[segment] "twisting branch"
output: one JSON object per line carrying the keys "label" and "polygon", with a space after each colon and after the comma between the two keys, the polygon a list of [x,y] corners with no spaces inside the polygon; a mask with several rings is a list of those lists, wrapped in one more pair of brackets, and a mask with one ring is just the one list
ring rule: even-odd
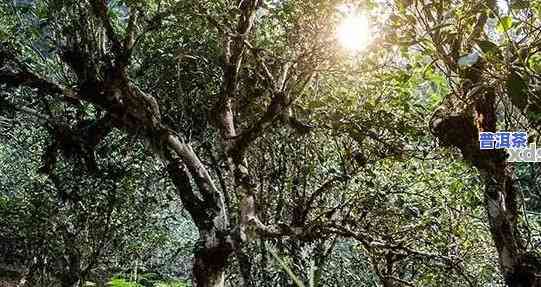
{"label": "twisting branch", "polygon": [[130,9],[130,13],[129,17],[128,24],[126,31],[126,35],[124,39],[123,50],[121,61],[122,61],[121,65],[127,65],[131,56],[135,43],[136,39],[135,35],[136,33],[136,24],[138,16],[138,11],[134,9]]}
{"label": "twisting branch", "polygon": [[232,35],[228,33],[224,33],[224,61],[223,74],[224,82],[222,88],[222,97],[217,103],[215,109],[219,114],[218,124],[222,134],[222,138],[227,142],[236,135],[232,109],[232,100],[236,94],[238,86],[238,76],[246,47],[245,44],[245,39],[252,29],[256,11],[260,4],[260,0],[241,0],[238,9],[241,11],[239,20],[236,27],[236,34]]}
{"label": "twisting branch", "polygon": [[0,69],[0,84],[6,85],[6,87],[10,88],[14,88],[22,86],[25,86],[29,88],[34,89],[43,94],[54,95],[62,95],[76,101],[77,97],[73,93],[69,92],[59,85],[47,80],[40,77],[35,74],[28,71],[15,72],[10,70],[4,69]]}
{"label": "twisting branch", "polygon": [[90,2],[94,13],[101,21],[106,33],[107,37],[112,44],[113,51],[117,57],[121,57],[123,50],[121,42],[118,36],[114,31],[113,27],[108,15],[108,9],[107,5],[106,0],[91,0]]}
{"label": "twisting branch", "polygon": [[204,200],[198,200],[196,201],[202,213],[207,208],[217,208],[221,211],[221,219],[214,223],[222,230],[226,230],[228,226],[228,219],[225,213],[225,204],[221,194],[215,185],[213,180],[208,172],[191,147],[191,146],[182,142],[175,135],[169,135],[165,140],[171,149],[180,157],[192,176]]}
{"label": "twisting branch", "polygon": [[[15,110],[19,111],[32,116],[35,117],[40,120],[40,124],[44,125],[45,124],[51,121],[51,119],[47,116],[31,108],[25,106],[21,106],[11,103],[8,102],[4,100],[0,99],[0,103],[3,103],[12,108]],[[3,118],[1,117],[0,117],[1,120]]]}
{"label": "twisting branch", "polygon": [[480,38],[481,35],[484,30],[485,25],[489,17],[489,14],[495,12],[496,4],[496,0],[490,0],[485,3],[481,2],[479,6],[480,11],[474,29],[467,39],[466,43],[470,46],[474,44],[476,40]]}
{"label": "twisting branch", "polygon": [[75,92],[69,89],[42,77],[30,71],[24,64],[20,63],[14,54],[10,50],[10,48],[0,44],[0,85],[5,85],[6,88],[16,88],[24,86],[37,91],[39,93],[54,96],[63,95],[63,101],[73,103],[78,103],[79,99]]}
{"label": "twisting branch", "polygon": [[333,187],[336,182],[345,180],[343,176],[335,176],[330,179],[324,183],[312,193],[310,197],[306,203],[302,214],[301,221],[301,222],[305,222],[307,220],[309,212],[311,210],[315,200],[328,191]]}

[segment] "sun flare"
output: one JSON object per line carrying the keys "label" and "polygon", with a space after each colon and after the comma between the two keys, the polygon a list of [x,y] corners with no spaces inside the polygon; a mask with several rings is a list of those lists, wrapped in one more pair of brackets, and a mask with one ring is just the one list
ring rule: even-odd
{"label": "sun flare", "polygon": [[342,47],[348,50],[353,51],[360,51],[364,49],[369,44],[370,38],[369,24],[368,17],[364,15],[356,14],[350,14],[343,19],[339,24],[337,28],[336,34],[338,41]]}

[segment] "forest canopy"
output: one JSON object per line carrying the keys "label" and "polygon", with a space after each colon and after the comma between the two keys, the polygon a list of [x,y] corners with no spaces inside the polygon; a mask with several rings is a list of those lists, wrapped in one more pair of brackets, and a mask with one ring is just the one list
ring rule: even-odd
{"label": "forest canopy", "polygon": [[535,149],[541,139],[541,0],[351,0],[1,0],[0,5],[0,286],[7,286],[188,286],[201,287],[310,286],[488,286],[541,287],[541,153]]}

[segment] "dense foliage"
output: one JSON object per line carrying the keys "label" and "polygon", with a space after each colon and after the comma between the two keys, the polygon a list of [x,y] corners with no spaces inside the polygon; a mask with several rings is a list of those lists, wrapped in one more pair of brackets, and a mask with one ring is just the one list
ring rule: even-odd
{"label": "dense foliage", "polygon": [[[286,0],[83,0],[0,1],[0,286],[340,286],[541,286],[541,169],[539,163],[511,163],[505,150],[479,150],[480,132],[528,131],[530,144],[540,141],[541,2],[517,0],[489,1],[409,0],[384,1]],[[360,13],[367,17],[370,41],[358,50],[345,49],[336,33],[344,19]]]}

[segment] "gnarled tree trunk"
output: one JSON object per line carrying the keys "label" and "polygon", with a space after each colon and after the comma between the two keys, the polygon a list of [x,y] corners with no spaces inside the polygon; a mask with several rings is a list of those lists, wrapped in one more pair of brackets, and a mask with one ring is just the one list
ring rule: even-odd
{"label": "gnarled tree trunk", "polygon": [[[517,224],[518,215],[517,194],[517,189],[513,182],[513,171],[511,167],[506,161],[506,152],[502,150],[480,150],[478,139],[480,132],[496,132],[496,95],[493,89],[488,87],[475,96],[470,107],[460,109],[450,101],[446,103],[435,114],[431,123],[433,131],[443,146],[451,146],[459,148],[465,160],[469,163],[478,168],[485,185],[484,196],[490,229],[498,254],[500,267],[507,285],[513,287],[530,287],[541,286],[541,264],[540,259],[528,252],[518,231]],[[467,94],[467,87],[462,94]]]}
{"label": "gnarled tree trunk", "polygon": [[494,169],[490,172],[480,171],[485,181],[485,201],[491,233],[497,250],[499,255],[499,263],[503,273],[505,281],[508,286],[521,287],[541,286],[541,278],[539,272],[541,269],[541,265],[538,258],[532,254],[528,253],[518,233],[517,226],[518,211],[517,208],[517,193],[518,191],[513,183],[513,173],[510,167],[504,162],[495,163]]}
{"label": "gnarled tree trunk", "polygon": [[225,270],[227,265],[227,261],[232,251],[231,247],[224,238],[219,238],[222,237],[213,230],[208,231],[201,231],[200,241],[195,248],[193,263],[193,274],[192,284],[193,286],[202,287],[223,287],[225,283]]}
{"label": "gnarled tree trunk", "polygon": [[[197,287],[223,287],[225,282],[225,271],[229,256],[233,253],[235,242],[231,237],[228,228],[229,224],[224,202],[212,183],[208,174],[189,146],[180,142],[175,137],[170,137],[169,142],[173,150],[183,157],[181,161],[171,158],[168,167],[169,174],[185,207],[189,212],[199,231],[200,237],[194,249],[194,253],[192,277],[192,286]],[[192,188],[190,177],[193,177],[201,196],[198,196]]]}

